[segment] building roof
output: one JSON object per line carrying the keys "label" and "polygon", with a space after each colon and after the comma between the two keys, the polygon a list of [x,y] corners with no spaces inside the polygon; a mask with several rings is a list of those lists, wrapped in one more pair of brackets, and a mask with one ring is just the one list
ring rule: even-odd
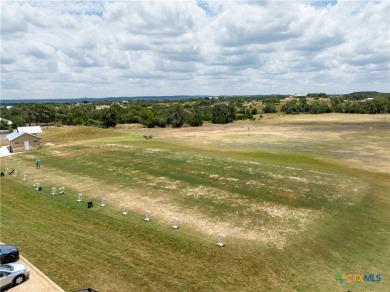
{"label": "building roof", "polygon": [[19,132],[15,131],[10,134],[6,136],[9,141],[12,141],[21,136],[26,135],[32,136],[40,139],[42,138],[38,136],[33,134],[27,133],[21,132],[23,133],[17,133]]}
{"label": "building roof", "polygon": [[17,130],[19,133],[25,133],[34,134],[41,133],[42,131],[41,127],[39,126],[31,126],[27,127],[18,127]]}
{"label": "building roof", "polygon": [[0,118],[0,122],[4,121],[7,122],[8,125],[12,125],[12,121],[6,119]]}
{"label": "building roof", "polygon": [[16,130],[14,131],[10,134],[9,134],[5,137],[10,141],[11,141],[18,137],[20,135]]}
{"label": "building roof", "polygon": [[220,101],[222,102],[217,102],[213,105],[228,105],[231,103],[228,101]]}

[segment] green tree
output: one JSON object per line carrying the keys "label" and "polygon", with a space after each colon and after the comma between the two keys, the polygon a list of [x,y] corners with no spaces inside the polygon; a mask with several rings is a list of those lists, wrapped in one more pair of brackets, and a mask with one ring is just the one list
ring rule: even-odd
{"label": "green tree", "polygon": [[36,103],[31,106],[30,109],[27,114],[27,120],[30,125],[33,121],[37,124],[48,124],[54,122],[55,118],[55,111],[56,113],[54,106],[40,103]]}
{"label": "green tree", "polygon": [[234,121],[236,117],[235,114],[235,110],[234,106],[230,105],[228,106],[223,104],[221,105],[216,105],[212,110],[212,120],[211,118],[212,123],[222,124],[229,123]]}
{"label": "green tree", "polygon": [[169,125],[170,123],[172,127],[177,128],[175,127],[180,127],[183,125],[186,118],[186,113],[184,110],[183,106],[180,104],[174,104],[168,108],[167,117],[167,121]]}
{"label": "green tree", "polygon": [[191,114],[187,117],[187,121],[188,125],[196,127],[197,126],[202,126],[203,124],[202,115],[200,113],[196,113],[196,112]]}
{"label": "green tree", "polygon": [[79,105],[71,107],[67,118],[67,123],[64,124],[66,124],[81,125],[86,123],[89,119],[101,120],[102,118],[102,114],[100,110],[96,110],[94,105],[90,104],[85,104],[83,105]]}
{"label": "green tree", "polygon": [[291,100],[284,104],[281,108],[281,112],[284,112],[286,114],[296,114],[300,112],[300,106],[297,100]]}
{"label": "green tree", "polygon": [[102,124],[101,124],[103,128],[108,128],[112,127],[114,128],[117,124],[117,114],[116,110],[112,107],[110,107],[102,110]]}
{"label": "green tree", "polygon": [[328,113],[330,112],[330,108],[329,107],[326,103],[317,101],[314,102],[314,103],[309,106],[310,110],[310,113],[315,114]]}
{"label": "green tree", "polygon": [[9,130],[8,123],[9,122],[5,120],[1,120],[0,125],[0,130]]}
{"label": "green tree", "polygon": [[277,111],[276,107],[274,103],[266,103],[265,107],[263,109],[264,113],[276,113]]}
{"label": "green tree", "polygon": [[26,125],[26,121],[23,117],[19,116],[15,116],[17,117],[14,117],[12,125],[12,128],[16,129],[18,127],[24,127]]}
{"label": "green tree", "polygon": [[149,108],[142,108],[139,113],[140,119],[140,123],[148,128],[153,128],[157,126],[158,126],[159,122],[159,118],[158,118],[153,110]]}

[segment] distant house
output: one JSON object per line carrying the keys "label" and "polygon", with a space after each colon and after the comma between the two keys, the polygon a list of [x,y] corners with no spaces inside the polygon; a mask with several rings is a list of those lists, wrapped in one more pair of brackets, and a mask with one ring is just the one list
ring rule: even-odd
{"label": "distant house", "polygon": [[293,98],[305,97],[308,95],[305,93],[293,93],[288,97]]}
{"label": "distant house", "polygon": [[101,110],[102,109],[109,108],[109,106],[107,105],[97,105],[96,108],[96,110]]}
{"label": "distant house", "polygon": [[0,122],[7,122],[8,125],[12,125],[12,121],[1,118],[0,117]]}
{"label": "distant house", "polygon": [[[12,124],[12,121],[7,120],[2,118],[0,118],[0,123],[6,123],[8,126],[9,128]],[[7,133],[10,131],[7,129],[2,129],[1,128],[0,133]]]}
{"label": "distant house", "polygon": [[213,105],[215,106],[222,105],[226,105],[227,106],[231,103],[228,101],[223,101],[221,102],[217,102]]}
{"label": "distant house", "polygon": [[43,132],[42,131],[40,126],[33,126],[29,127],[18,127],[15,131],[6,136],[9,141],[9,145],[13,152],[18,152],[23,151],[28,151],[32,149],[38,149],[40,146],[40,141],[41,137],[36,134]]}
{"label": "distant house", "polygon": [[247,102],[243,104],[243,107],[246,107],[255,106],[259,103],[255,101],[250,101],[252,102]]}

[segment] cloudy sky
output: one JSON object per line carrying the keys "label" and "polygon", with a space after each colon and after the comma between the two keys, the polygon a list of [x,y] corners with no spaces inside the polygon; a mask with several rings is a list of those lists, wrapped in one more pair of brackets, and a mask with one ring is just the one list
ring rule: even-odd
{"label": "cloudy sky", "polygon": [[215,95],[325,92],[329,94],[371,90],[390,92],[390,1],[335,1],[209,1],[203,0],[191,1],[11,1],[1,0],[1,99],[43,98],[62,98],[163,95]]}

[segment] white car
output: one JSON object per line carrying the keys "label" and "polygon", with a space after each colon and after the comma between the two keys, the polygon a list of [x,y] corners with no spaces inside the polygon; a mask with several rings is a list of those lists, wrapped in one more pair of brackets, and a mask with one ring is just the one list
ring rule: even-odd
{"label": "white car", "polygon": [[15,286],[20,284],[29,278],[29,269],[25,265],[17,263],[7,263],[9,264],[4,264],[0,265],[0,289],[2,289],[9,286],[15,285]]}

